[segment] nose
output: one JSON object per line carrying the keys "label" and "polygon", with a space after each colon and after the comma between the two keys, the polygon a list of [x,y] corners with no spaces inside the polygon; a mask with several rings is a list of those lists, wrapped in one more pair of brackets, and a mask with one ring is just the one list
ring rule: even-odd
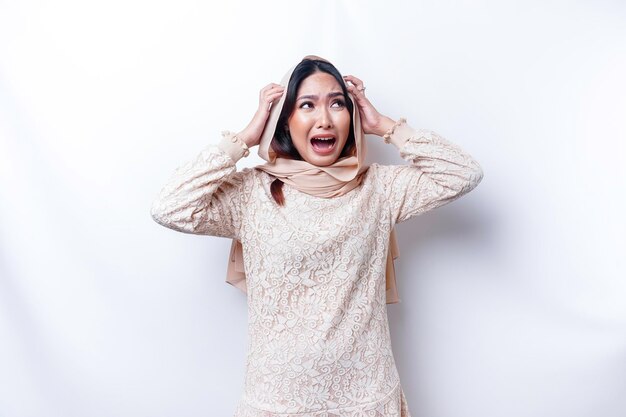
{"label": "nose", "polygon": [[332,126],[332,122],[328,109],[323,109],[321,112],[318,122],[318,128],[331,128]]}

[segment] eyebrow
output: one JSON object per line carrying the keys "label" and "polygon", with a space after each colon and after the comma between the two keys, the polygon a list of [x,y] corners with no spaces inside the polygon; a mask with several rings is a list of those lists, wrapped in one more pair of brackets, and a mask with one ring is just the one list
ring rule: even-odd
{"label": "eyebrow", "polygon": [[[315,100],[319,97],[316,95],[302,95],[304,96],[300,96],[297,100],[306,99],[306,98],[311,99],[315,99]],[[329,98],[337,96],[343,96],[343,92],[339,91],[340,92],[332,92],[327,95]]]}

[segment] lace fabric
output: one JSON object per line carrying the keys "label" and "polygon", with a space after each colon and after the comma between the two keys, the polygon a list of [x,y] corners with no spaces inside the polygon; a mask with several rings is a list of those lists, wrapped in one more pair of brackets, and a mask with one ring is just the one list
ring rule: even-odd
{"label": "lace fabric", "polygon": [[477,186],[483,175],[481,167],[467,152],[430,130],[416,130],[402,122],[389,138],[407,164],[403,165],[371,164],[362,183],[350,192],[335,198],[315,197],[284,184],[285,206],[277,205],[270,194],[271,175],[249,167],[237,172],[235,164],[242,153],[225,140],[206,146],[197,157],[175,171],[154,201],[151,211],[152,218],[161,225],[181,232],[233,238],[241,241],[247,281],[248,339],[244,392],[233,417],[338,417],[359,416],[382,417],[410,417],[391,347],[386,304],[385,269],[391,230],[397,224],[459,198]]}
{"label": "lace fabric", "polygon": [[411,417],[405,395],[399,381],[393,389],[381,399],[372,401],[368,403],[356,405],[356,406],[333,409],[326,409],[319,411],[309,411],[302,413],[277,413],[255,408],[249,405],[243,399],[237,404],[234,415],[236,417],[283,417],[286,415],[296,417],[359,417],[363,416],[374,417]]}

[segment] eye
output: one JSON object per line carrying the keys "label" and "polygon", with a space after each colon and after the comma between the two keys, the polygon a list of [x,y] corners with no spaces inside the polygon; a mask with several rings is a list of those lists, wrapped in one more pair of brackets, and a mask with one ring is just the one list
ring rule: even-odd
{"label": "eye", "polygon": [[[345,106],[345,102],[344,101],[339,99],[333,102],[333,106],[335,104],[339,104],[339,107],[341,107]],[[300,104],[299,108],[306,108],[303,106],[307,105],[311,105],[314,104],[310,101],[306,101],[301,104]]]}

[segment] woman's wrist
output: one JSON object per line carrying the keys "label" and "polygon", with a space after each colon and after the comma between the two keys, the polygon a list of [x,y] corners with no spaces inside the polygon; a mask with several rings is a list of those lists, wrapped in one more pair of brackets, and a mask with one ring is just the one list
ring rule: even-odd
{"label": "woman's wrist", "polygon": [[226,130],[222,131],[223,140],[219,145],[228,152],[234,160],[236,160],[242,157],[247,157],[250,153],[248,146],[239,135],[233,132]]}
{"label": "woman's wrist", "polygon": [[393,143],[396,147],[400,148],[408,139],[413,131],[411,127],[406,124],[406,117],[400,117],[389,129],[386,133],[383,134],[383,138],[384,142],[388,144]]}
{"label": "woman's wrist", "polygon": [[397,122],[394,120],[386,116],[384,116],[379,125],[375,134],[382,137],[393,128],[393,127]]}
{"label": "woman's wrist", "polygon": [[256,145],[254,142],[254,138],[249,135],[245,129],[238,133],[237,132],[237,137],[241,139],[246,145],[249,148]]}

